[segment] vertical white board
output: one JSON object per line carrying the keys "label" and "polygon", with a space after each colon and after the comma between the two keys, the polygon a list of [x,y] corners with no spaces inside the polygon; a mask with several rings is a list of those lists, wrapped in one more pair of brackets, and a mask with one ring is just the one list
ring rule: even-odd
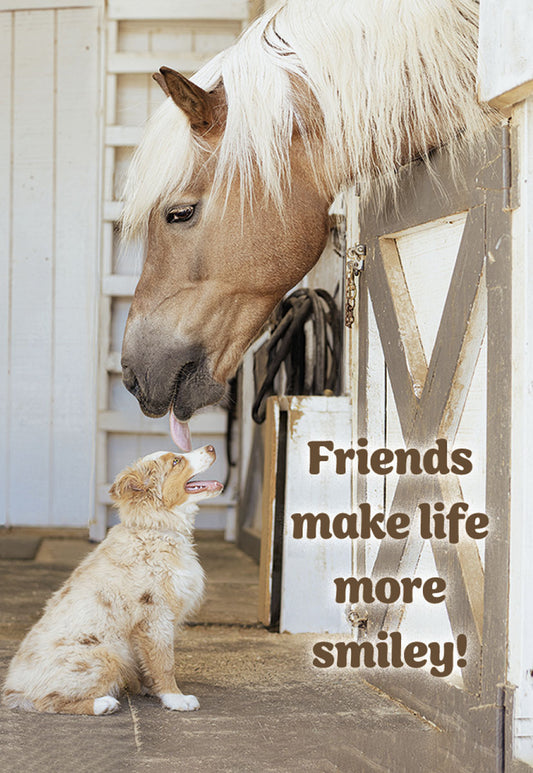
{"label": "vertical white board", "polygon": [[494,100],[498,107],[515,104],[532,93],[533,87],[533,58],[531,54],[531,5],[529,0],[483,0],[480,4],[480,17],[478,71],[478,84],[480,99],[485,101]]}
{"label": "vertical white board", "polygon": [[332,440],[336,448],[348,448],[352,446],[351,405],[348,397],[288,397],[288,419],[284,538],[283,549],[280,630],[292,633],[351,633],[351,626],[346,618],[344,605],[335,603],[334,578],[351,576],[353,570],[352,541],[348,539],[294,538],[292,513],[316,513],[324,512],[332,516],[340,512],[351,512],[352,474],[349,466],[345,475],[335,474],[335,457],[315,475],[309,473],[309,441]]}
{"label": "vertical white board", "polygon": [[47,523],[50,492],[50,461],[51,439],[50,406],[52,398],[52,314],[54,271],[54,125],[55,15],[53,11],[24,11],[15,13],[13,73],[14,86],[12,163],[13,167],[13,203],[11,269],[11,332],[10,449],[11,461],[8,511],[10,523]]}
{"label": "vertical white board", "polygon": [[1,227],[7,247],[0,274],[0,345],[2,425],[0,523],[11,525],[54,525],[85,526],[92,514],[94,482],[96,304],[99,255],[99,143],[100,101],[99,11],[95,8],[19,11],[0,14],[0,59],[1,65],[0,166]]}
{"label": "vertical white board", "polygon": [[93,510],[94,487],[92,478],[96,411],[96,322],[99,216],[98,184],[99,172],[99,129],[97,120],[99,73],[95,65],[98,55],[98,12],[95,8],[58,11],[56,27],[57,42],[56,75],[57,92],[55,122],[55,265],[53,307],[54,319],[53,342],[53,400],[51,415],[53,433],[50,525],[68,525],[74,518],[84,526]]}
{"label": "vertical white board", "polygon": [[0,527],[6,523],[9,465],[8,427],[9,423],[9,331],[10,263],[9,258],[11,239],[11,161],[12,69],[12,49],[13,15],[9,13],[1,13],[0,18],[0,102],[2,106],[0,112],[0,238],[2,242],[4,256],[0,261],[0,332],[0,370]]}
{"label": "vertical white board", "polygon": [[533,585],[533,520],[531,516],[531,459],[533,448],[533,402],[531,398],[531,385],[533,381],[533,315],[531,304],[533,289],[533,169],[533,97],[529,97],[513,114],[513,122],[517,127],[517,149],[520,160],[520,171],[517,177],[520,205],[513,213],[513,390],[512,445],[513,473],[511,484],[510,598],[509,603],[509,652],[508,681],[517,687],[514,696],[514,749],[517,757],[533,766],[533,617],[531,613],[531,589]]}

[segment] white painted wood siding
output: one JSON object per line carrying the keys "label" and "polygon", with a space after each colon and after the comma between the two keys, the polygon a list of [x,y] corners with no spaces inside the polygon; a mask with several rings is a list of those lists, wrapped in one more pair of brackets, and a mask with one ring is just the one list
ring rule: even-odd
{"label": "white painted wood siding", "polygon": [[2,249],[0,284],[0,445],[0,523],[8,525],[50,525],[85,526],[91,516],[94,502],[95,370],[97,278],[99,255],[99,57],[98,10],[94,8],[0,12],[1,105],[0,116],[0,198]]}
{"label": "white painted wood siding", "polygon": [[506,107],[517,103],[533,93],[533,58],[531,54],[531,41],[533,28],[531,0],[480,0],[480,24],[478,70],[479,91],[481,99],[492,102],[499,107]]}
{"label": "white painted wood siding", "polygon": [[354,542],[348,539],[306,539],[294,539],[292,513],[327,513],[333,518],[339,512],[351,512],[352,471],[350,466],[345,475],[336,475],[332,469],[322,469],[318,475],[310,475],[308,441],[333,440],[336,448],[349,448],[352,442],[350,398],[313,396],[309,397],[287,397],[288,414],[286,484],[280,624],[280,632],[351,633],[351,625],[345,616],[345,605],[335,602],[334,578],[354,576],[353,558]]}

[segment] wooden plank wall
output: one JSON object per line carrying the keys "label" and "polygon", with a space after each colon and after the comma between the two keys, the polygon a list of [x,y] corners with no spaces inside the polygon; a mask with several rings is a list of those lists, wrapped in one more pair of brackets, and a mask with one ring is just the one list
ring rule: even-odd
{"label": "wooden plank wall", "polygon": [[10,525],[86,525],[92,513],[95,423],[95,336],[98,262],[99,158],[99,36],[98,11],[94,8],[0,12],[1,105],[0,118],[0,216],[7,260],[2,261],[0,288],[0,371],[1,375],[0,523]]}

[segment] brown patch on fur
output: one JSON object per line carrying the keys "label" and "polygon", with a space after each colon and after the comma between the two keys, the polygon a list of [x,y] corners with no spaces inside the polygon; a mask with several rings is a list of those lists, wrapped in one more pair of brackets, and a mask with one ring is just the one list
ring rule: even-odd
{"label": "brown patch on fur", "polygon": [[76,672],[82,672],[90,670],[94,664],[87,660],[79,660],[73,665],[72,670]]}
{"label": "brown patch on fur", "polygon": [[98,603],[107,608],[111,608],[112,604],[111,600],[105,595],[105,593],[99,590],[96,594],[96,599]]}
{"label": "brown patch on fur", "polygon": [[70,593],[71,589],[71,587],[70,583],[68,583],[64,586],[63,586],[59,592],[59,598],[63,598]]}
{"label": "brown patch on fur", "polygon": [[151,481],[147,471],[138,467],[129,467],[122,473],[117,478],[109,490],[112,499],[117,502],[124,498],[129,499],[137,497],[139,493],[146,492],[150,487]]}
{"label": "brown patch on fur", "polygon": [[141,595],[139,599],[141,603],[150,605],[154,603],[154,600],[152,595],[150,592],[146,591]]}
{"label": "brown patch on fur", "polygon": [[79,643],[83,645],[96,645],[101,643],[99,639],[94,634],[90,634],[90,635],[80,637],[78,640]]}
{"label": "brown patch on fur", "polygon": [[51,693],[41,698],[34,701],[35,707],[39,712],[70,714],[94,715],[94,698],[75,700],[62,696],[58,693]]}
{"label": "brown patch on fur", "polygon": [[193,476],[193,472],[188,462],[175,465],[166,477],[162,487],[162,500],[164,505],[169,508],[174,508],[186,501],[189,495],[185,490],[185,485],[189,479]]}
{"label": "brown patch on fur", "polygon": [[55,691],[53,691],[42,698],[43,701],[52,701],[60,697],[61,697],[59,692]]}

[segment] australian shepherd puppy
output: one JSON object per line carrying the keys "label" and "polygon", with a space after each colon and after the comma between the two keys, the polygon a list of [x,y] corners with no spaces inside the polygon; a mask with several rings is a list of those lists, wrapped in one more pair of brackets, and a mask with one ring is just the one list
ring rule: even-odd
{"label": "australian shepherd puppy", "polygon": [[165,708],[182,711],[199,709],[196,696],[182,694],[177,685],[174,672],[174,636],[176,628],[201,602],[204,584],[203,572],[197,558],[192,538],[194,518],[199,500],[219,494],[223,487],[216,481],[192,480],[193,476],[208,469],[216,458],[212,445],[187,454],[160,452],[146,456],[117,476],[110,493],[119,510],[121,523],[110,530],[105,540],[85,559],[48,603],[42,617],[25,637],[11,663],[3,691],[3,701],[8,707],[55,713],[104,715],[115,712],[119,707],[118,697],[122,689],[158,696]]}

